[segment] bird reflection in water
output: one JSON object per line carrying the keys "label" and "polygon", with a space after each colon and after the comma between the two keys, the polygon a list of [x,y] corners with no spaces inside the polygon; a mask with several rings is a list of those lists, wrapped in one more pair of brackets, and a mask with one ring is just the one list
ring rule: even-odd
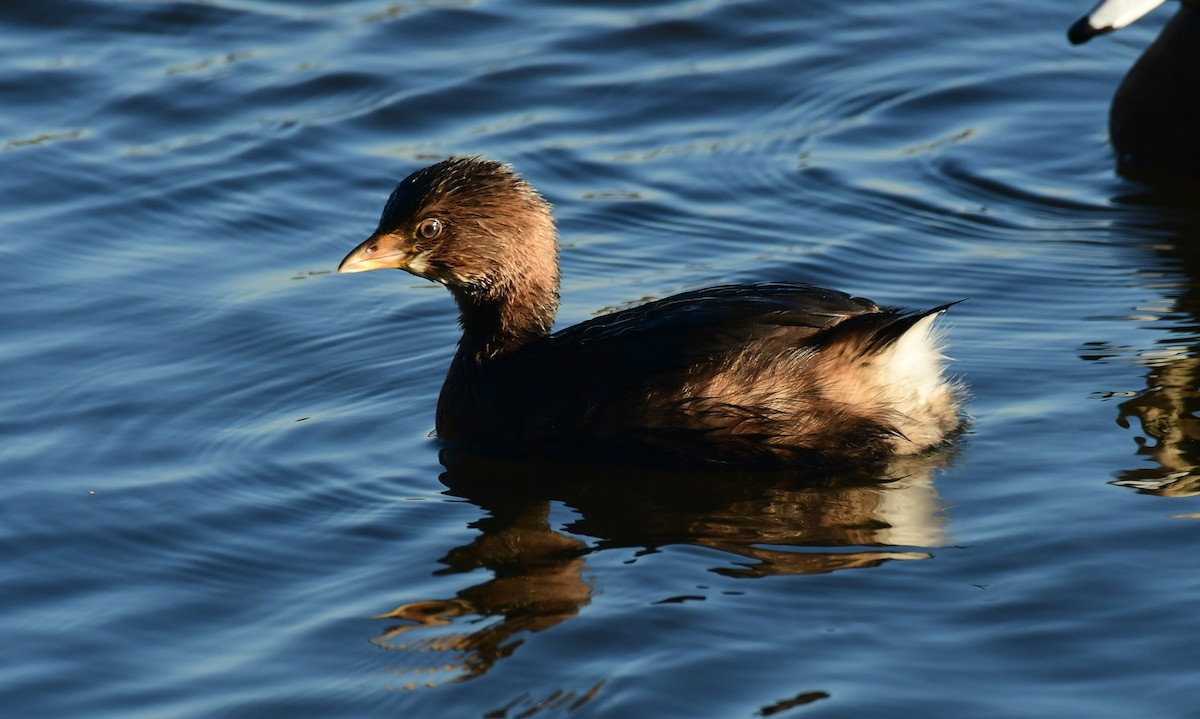
{"label": "bird reflection in water", "polygon": [[1138,455],[1150,458],[1157,466],[1122,471],[1114,484],[1135,488],[1142,492],[1167,496],[1188,496],[1200,494],[1200,419],[1195,415],[1200,409],[1200,358],[1187,354],[1152,368],[1147,375],[1148,389],[1119,405],[1118,425],[1129,429],[1134,421],[1138,421],[1145,437],[1137,437]]}
{"label": "bird reflection in water", "polygon": [[[1132,353],[1137,363],[1146,367],[1145,387],[1120,403],[1116,420],[1119,426],[1136,431],[1137,455],[1154,463],[1120,471],[1112,484],[1133,488],[1143,493],[1177,497],[1200,494],[1200,356],[1200,214],[1194,204],[1200,190],[1200,181],[1188,182],[1176,178],[1162,177],[1129,186],[1126,194],[1114,198],[1114,204],[1124,207],[1129,214],[1128,227],[1118,227],[1120,234],[1153,239],[1154,262],[1140,274],[1150,291],[1162,298],[1138,309],[1132,319],[1162,333],[1151,347],[1139,349],[1113,346],[1104,342],[1088,344],[1082,356],[1095,361],[1127,361]],[[1100,393],[1107,398],[1115,393]]]}
{"label": "bird reflection in water", "polygon": [[[448,495],[467,499],[486,513],[471,526],[480,533],[467,545],[451,549],[442,560],[441,576],[489,569],[492,578],[458,591],[453,597],[410,601],[376,618],[386,621],[384,630],[370,641],[378,647],[404,656],[392,668],[408,689],[476,678],[518,649],[529,635],[549,629],[577,615],[599,589],[586,567],[588,554],[615,548],[636,548],[649,552],[666,545],[683,544],[720,550],[733,561],[711,570],[726,577],[747,578],[821,573],[877,566],[889,560],[930,559],[929,549],[947,544],[941,507],[932,482],[935,471],[951,459],[952,449],[895,461],[885,467],[836,476],[804,476],[791,472],[692,470],[687,472],[624,467],[601,467],[480,456],[444,449],[441,458],[446,469],[441,478]],[[568,707],[587,700],[601,689],[600,685],[556,692],[552,700]],[[571,508],[574,518],[556,528],[550,516],[556,503]],[[661,597],[658,602],[678,601],[680,597]]]}
{"label": "bird reflection in water", "polygon": [[405,666],[404,671],[413,675],[408,688],[473,678],[486,672],[497,661],[508,656],[522,643],[515,635],[541,631],[572,617],[590,600],[592,589],[584,576],[586,543],[553,530],[549,522],[550,503],[531,501],[482,505],[490,514],[471,525],[481,532],[470,544],[452,549],[441,561],[447,567],[435,573],[440,575],[467,573],[483,567],[494,573],[491,580],[463,589],[450,599],[433,599],[406,603],[376,618],[407,621],[402,624],[390,624],[383,634],[370,640],[379,648],[409,653],[414,661],[432,659],[430,666]]}
{"label": "bird reflection in water", "polygon": [[[1200,406],[1198,393],[1200,341],[1194,331],[1200,303],[1196,285],[1200,280],[1197,252],[1200,244],[1195,199],[1200,191],[1200,143],[1194,126],[1200,107],[1200,75],[1196,70],[1200,54],[1200,6],[1186,0],[1125,77],[1114,96],[1109,118],[1110,138],[1117,154],[1118,173],[1145,186],[1129,196],[1114,198],[1117,205],[1143,206],[1150,211],[1127,230],[1132,237],[1146,237],[1151,232],[1166,228],[1177,236],[1155,248],[1172,265],[1182,264],[1184,286],[1177,297],[1165,297],[1174,306],[1166,312],[1183,314],[1187,319],[1183,328],[1171,327],[1174,336],[1160,342],[1170,346],[1142,358],[1151,366],[1147,376],[1147,389],[1120,405],[1118,424],[1129,429],[1137,419],[1145,436],[1137,438],[1139,456],[1148,457],[1159,466],[1122,471],[1113,483],[1164,496],[1188,496],[1200,493],[1200,429],[1195,413]],[[1073,44],[1086,42],[1095,36],[1124,27],[1161,5],[1163,0],[1104,0],[1070,28],[1068,36]],[[1089,350],[1085,357],[1104,360],[1113,355],[1103,344],[1098,354]],[[1161,271],[1156,267],[1148,275],[1157,278]]]}

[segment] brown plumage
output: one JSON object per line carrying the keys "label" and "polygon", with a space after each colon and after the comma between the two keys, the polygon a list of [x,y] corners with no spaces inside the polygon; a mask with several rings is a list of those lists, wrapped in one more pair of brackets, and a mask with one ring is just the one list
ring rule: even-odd
{"label": "brown plumage", "polygon": [[944,379],[932,323],[945,306],[914,313],[880,308],[867,300],[808,285],[777,283],[720,286],[688,292],[590,320],[550,334],[558,303],[557,241],[549,204],[526,182],[501,163],[470,157],[449,159],[414,173],[396,186],[376,231],[341,262],[340,273],[395,267],[446,285],[458,304],[463,334],[439,398],[436,427],[440,438],[469,447],[522,453],[744,464],[795,464],[861,462],[919,453],[944,443],[959,428],[959,388]]}

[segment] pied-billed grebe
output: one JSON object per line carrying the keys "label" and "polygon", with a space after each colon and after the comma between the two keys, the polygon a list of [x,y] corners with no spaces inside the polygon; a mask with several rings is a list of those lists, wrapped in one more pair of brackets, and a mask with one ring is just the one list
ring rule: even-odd
{"label": "pied-billed grebe", "polygon": [[[1200,5],[1194,0],[1184,0],[1176,13],[1127,74],[1114,95],[1109,116],[1110,139],[1116,152],[1118,169],[1125,174],[1139,176],[1162,174],[1200,178],[1200,20]],[[1165,1],[1163,0],[1103,0],[1088,14],[1071,26],[1067,36],[1073,44],[1081,44],[1098,35],[1126,27]]]}
{"label": "pied-billed grebe", "polygon": [[339,273],[396,267],[447,286],[459,306],[463,334],[438,400],[436,427],[440,438],[472,448],[534,454],[692,461],[733,464],[801,464],[863,462],[922,452],[945,442],[960,427],[958,387],[945,379],[932,323],[946,306],[913,313],[880,308],[868,300],[808,285],[777,283],[720,286],[688,292],[595,318],[551,334],[559,297],[556,231],[549,204],[508,166],[477,157],[451,158],[411,174],[391,193],[376,231],[340,263]]}

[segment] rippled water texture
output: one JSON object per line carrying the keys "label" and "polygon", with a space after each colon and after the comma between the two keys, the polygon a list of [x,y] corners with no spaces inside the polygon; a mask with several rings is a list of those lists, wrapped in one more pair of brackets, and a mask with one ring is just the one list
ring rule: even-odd
{"label": "rippled water texture", "polygon": [[[9,717],[980,717],[1185,717],[1197,712],[1197,516],[1200,224],[1194,187],[1141,185],[1115,176],[1105,125],[1108,102],[1122,75],[1174,10],[1172,2],[1129,29],[1073,49],[1063,36],[1086,2],[537,2],[301,3],[69,0],[7,4],[0,14],[1,397],[0,706]],[[951,452],[869,474],[832,477],[626,471],[445,454],[430,436],[437,393],[458,332],[445,290],[401,273],[331,274],[339,259],[370,230],[395,180],[451,153],[479,153],[511,162],[555,203],[563,241],[563,326],[615,307],[717,282],[797,279],[915,308],[961,299],[945,321],[954,371],[972,387],[970,434]]]}

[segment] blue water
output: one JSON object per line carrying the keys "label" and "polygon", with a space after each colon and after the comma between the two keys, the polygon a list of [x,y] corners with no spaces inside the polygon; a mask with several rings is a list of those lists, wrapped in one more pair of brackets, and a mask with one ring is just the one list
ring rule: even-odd
{"label": "blue water", "polygon": [[[61,0],[0,9],[0,332],[0,587],[0,706],[4,717],[1136,717],[1197,717],[1200,448],[1200,220],[1193,187],[1150,188],[1115,176],[1104,123],[1111,91],[1173,10],[1169,5],[1125,31],[1072,49],[1063,33],[1087,3],[839,2],[307,2]],[[563,240],[563,326],[612,308],[722,281],[807,281],[914,308],[967,298],[946,316],[953,371],[971,387],[971,431],[953,451],[877,475],[809,482],[752,474],[679,475],[446,455],[430,436],[437,393],[458,332],[445,289],[401,273],[331,274],[339,259],[371,230],[393,183],[412,170],[453,153],[479,153],[512,163],[555,204]]]}

